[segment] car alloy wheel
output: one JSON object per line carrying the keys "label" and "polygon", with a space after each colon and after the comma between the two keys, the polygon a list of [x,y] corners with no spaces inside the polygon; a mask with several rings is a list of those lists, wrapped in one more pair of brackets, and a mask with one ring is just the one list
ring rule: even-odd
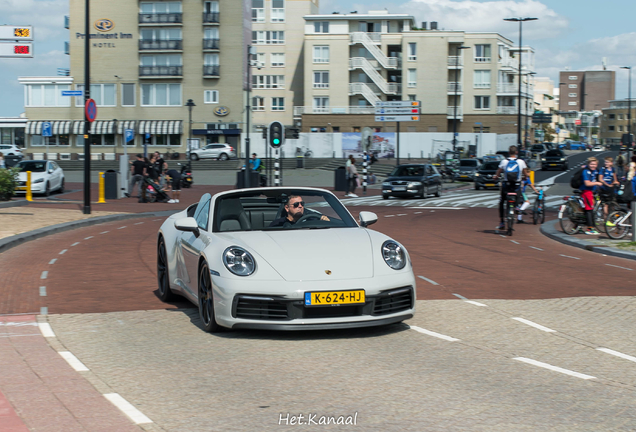
{"label": "car alloy wheel", "polygon": [[175,296],[169,286],[169,274],[167,256],[164,239],[160,237],[157,253],[157,269],[158,287],[159,297],[163,302],[167,302],[173,300]]}
{"label": "car alloy wheel", "polygon": [[226,153],[222,153],[219,158],[219,159],[224,161],[229,159],[228,155]]}
{"label": "car alloy wheel", "polygon": [[204,262],[201,266],[199,274],[198,300],[199,310],[199,315],[203,325],[204,330],[211,333],[218,332],[222,329],[216,322],[215,318],[214,307],[213,292],[210,273],[208,265]]}
{"label": "car alloy wheel", "polygon": [[199,160],[199,156],[196,154],[192,154],[191,153],[190,158],[193,161],[197,161]]}
{"label": "car alloy wheel", "polygon": [[64,193],[65,187],[65,181],[66,180],[62,179],[61,184],[59,189],[59,193],[61,194]]}

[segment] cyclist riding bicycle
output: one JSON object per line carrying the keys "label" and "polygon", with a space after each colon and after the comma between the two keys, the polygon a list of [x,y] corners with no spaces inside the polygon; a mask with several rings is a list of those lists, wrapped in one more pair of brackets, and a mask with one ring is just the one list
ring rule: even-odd
{"label": "cyclist riding bicycle", "polygon": [[526,191],[527,186],[530,186],[534,192],[538,194],[539,192],[535,187],[529,177],[524,177],[521,188],[521,193],[523,200],[523,204],[519,208],[518,220],[517,223],[525,223],[522,216],[524,211],[530,206],[530,202],[527,196]]}
{"label": "cyclist riding bicycle", "polygon": [[518,151],[517,146],[509,146],[509,157],[501,162],[494,176],[494,179],[498,178],[500,174],[505,173],[501,185],[501,194],[499,204],[499,211],[500,223],[496,229],[501,230],[505,229],[504,216],[504,205],[508,193],[519,193],[521,184],[522,176],[528,176],[528,168],[526,164],[523,160],[517,158]]}

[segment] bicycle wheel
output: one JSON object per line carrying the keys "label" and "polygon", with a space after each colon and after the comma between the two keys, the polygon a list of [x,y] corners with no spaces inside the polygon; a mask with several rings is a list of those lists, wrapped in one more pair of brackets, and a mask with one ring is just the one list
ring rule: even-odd
{"label": "bicycle wheel", "polygon": [[[616,240],[624,238],[628,232],[631,226],[630,221],[624,217],[628,214],[622,210],[618,210],[609,213],[606,222],[606,232],[609,237]],[[614,225],[615,226],[607,226],[607,223]]]}
{"label": "bicycle wheel", "polygon": [[545,200],[543,199],[541,199],[540,204],[540,224],[543,224],[545,221]]}
{"label": "bicycle wheel", "polygon": [[569,235],[577,234],[579,227],[577,223],[572,221],[571,217],[574,212],[571,203],[568,202],[565,206],[565,209],[559,213],[559,220],[561,228],[563,232]]}
{"label": "bicycle wheel", "polygon": [[513,228],[514,224],[515,214],[514,207],[508,203],[507,206],[507,234],[508,236],[512,236],[512,232],[515,230]]}
{"label": "bicycle wheel", "polygon": [[594,206],[593,211],[593,219],[594,225],[597,230],[601,232],[606,232],[605,225],[605,215],[603,209],[603,202],[597,201]]}
{"label": "bicycle wheel", "polygon": [[537,199],[534,204],[533,209],[533,224],[536,225],[539,220],[540,216],[540,207],[539,200]]}

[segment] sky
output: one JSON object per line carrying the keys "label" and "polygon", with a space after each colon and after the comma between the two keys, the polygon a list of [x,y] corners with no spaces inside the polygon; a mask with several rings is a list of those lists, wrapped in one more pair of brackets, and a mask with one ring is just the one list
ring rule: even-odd
{"label": "sky", "polygon": [[[341,0],[320,0],[320,13],[330,14],[334,11],[344,13],[387,9],[391,13],[407,13],[414,16],[417,23],[437,21],[440,29],[474,31],[497,32],[519,44],[518,23],[502,21],[507,17],[535,17],[540,19],[523,24],[523,44],[535,48],[535,69],[538,77],[550,77],[558,87],[558,72],[564,70],[601,70],[605,57],[607,69],[616,71],[616,98],[627,98],[628,72],[619,67],[636,65],[636,32],[630,20],[636,13],[636,3],[631,0],[519,0],[389,0],[378,1]],[[69,41],[69,31],[64,28],[64,16],[69,14],[69,0],[0,0],[0,24],[34,25],[34,59],[0,59],[0,117],[17,116],[23,112],[24,90],[17,80],[18,76],[56,76],[58,67],[69,67],[69,57],[64,54],[64,41]]]}

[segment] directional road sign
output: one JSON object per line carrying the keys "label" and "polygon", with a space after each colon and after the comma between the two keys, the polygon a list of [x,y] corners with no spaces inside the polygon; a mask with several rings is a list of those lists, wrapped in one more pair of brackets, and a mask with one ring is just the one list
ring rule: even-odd
{"label": "directional road sign", "polygon": [[420,114],[420,107],[400,107],[396,108],[375,108],[375,115],[389,115],[406,114],[415,115]]}
{"label": "directional road sign", "polygon": [[0,39],[5,40],[19,41],[28,40],[30,41],[33,40],[33,31],[32,26],[24,26],[4,25],[0,25]]}
{"label": "directional road sign", "polygon": [[124,134],[125,138],[125,142],[129,142],[133,140],[134,138],[134,130],[132,129],[125,129]]}
{"label": "directional road sign", "polygon": [[381,101],[376,104],[376,107],[420,107],[421,105],[420,101]]}
{"label": "directional road sign", "polygon": [[61,93],[62,96],[82,96],[84,95],[83,90],[62,90]]}
{"label": "directional road sign", "polygon": [[417,121],[421,120],[419,115],[391,115],[381,116],[375,115],[375,122],[400,122]]}
{"label": "directional road sign", "polygon": [[40,134],[44,137],[52,137],[52,123],[50,122],[43,122],[42,125],[42,134]]}

